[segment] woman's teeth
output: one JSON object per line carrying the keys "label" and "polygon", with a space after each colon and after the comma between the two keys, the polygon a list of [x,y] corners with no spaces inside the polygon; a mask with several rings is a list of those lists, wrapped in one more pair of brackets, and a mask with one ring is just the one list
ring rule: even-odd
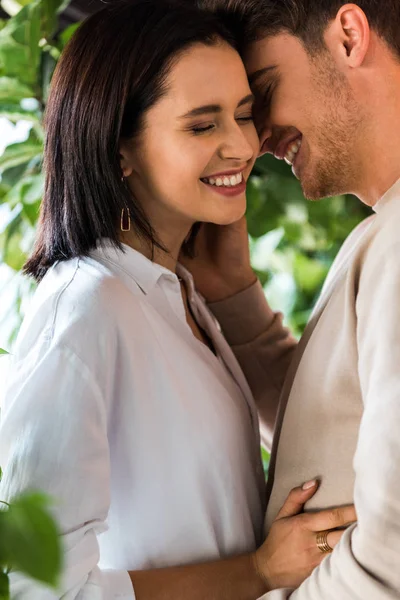
{"label": "woman's teeth", "polygon": [[299,138],[288,146],[288,148],[284,157],[285,162],[290,165],[292,165],[295,157],[299,151],[302,143],[302,139],[300,138]]}
{"label": "woman's teeth", "polygon": [[227,187],[232,187],[240,184],[243,180],[243,173],[238,173],[237,175],[220,177],[214,178],[213,177],[207,178],[203,178],[202,181],[210,185],[214,185],[220,187],[222,186]]}

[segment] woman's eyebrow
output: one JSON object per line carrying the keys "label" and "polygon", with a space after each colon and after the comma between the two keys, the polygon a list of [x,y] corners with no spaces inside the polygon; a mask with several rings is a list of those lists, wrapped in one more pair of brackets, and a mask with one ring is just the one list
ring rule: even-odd
{"label": "woman's eyebrow", "polygon": [[251,93],[244,97],[238,104],[238,108],[244,105],[249,103],[253,103],[255,101],[255,97],[254,94]]}
{"label": "woman's eyebrow", "polygon": [[[194,108],[188,112],[178,118],[182,119],[186,119],[207,114],[213,114],[222,112],[223,109],[221,105],[215,104],[209,104],[211,105],[206,105]],[[254,101],[254,94],[249,94],[242,99],[238,104],[238,108],[246,104],[250,103]]]}

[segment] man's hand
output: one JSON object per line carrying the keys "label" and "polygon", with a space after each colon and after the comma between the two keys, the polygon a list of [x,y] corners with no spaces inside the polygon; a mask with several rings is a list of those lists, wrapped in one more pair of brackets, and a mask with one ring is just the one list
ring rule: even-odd
{"label": "man's hand", "polygon": [[231,225],[223,226],[211,224],[203,224],[196,240],[196,247],[195,258],[191,259],[180,255],[179,260],[193,275],[196,287],[209,303],[226,299],[246,289],[256,282],[256,277],[250,265],[250,257],[246,219],[244,217]]}

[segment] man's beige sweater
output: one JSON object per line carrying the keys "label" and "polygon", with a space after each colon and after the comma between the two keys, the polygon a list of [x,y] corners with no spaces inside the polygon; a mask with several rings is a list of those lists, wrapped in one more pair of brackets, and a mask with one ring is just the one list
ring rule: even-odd
{"label": "man's beige sweater", "polygon": [[[271,428],[277,415],[268,488],[269,502],[266,519],[266,531],[291,488],[315,477],[321,480],[320,489],[305,509],[310,510],[355,502],[359,524],[348,529],[339,545],[297,590],[276,590],[264,596],[265,600],[389,600],[400,599],[400,181],[382,199],[376,209],[377,214],[363,222],[345,244],[333,267],[301,341],[298,346],[282,326],[280,317],[271,311],[265,301],[259,284],[231,299],[211,306],[242,366],[258,403],[264,443],[269,441]],[[281,404],[277,414],[278,396]]]}

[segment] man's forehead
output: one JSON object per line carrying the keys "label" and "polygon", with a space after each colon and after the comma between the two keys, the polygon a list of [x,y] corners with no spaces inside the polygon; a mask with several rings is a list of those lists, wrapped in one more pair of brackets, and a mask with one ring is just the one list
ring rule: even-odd
{"label": "man's forehead", "polygon": [[269,78],[276,76],[278,70],[285,61],[287,57],[293,58],[301,49],[301,44],[296,37],[287,33],[281,33],[262,38],[249,44],[245,50],[243,57],[244,62],[249,79],[251,83],[262,76]]}

